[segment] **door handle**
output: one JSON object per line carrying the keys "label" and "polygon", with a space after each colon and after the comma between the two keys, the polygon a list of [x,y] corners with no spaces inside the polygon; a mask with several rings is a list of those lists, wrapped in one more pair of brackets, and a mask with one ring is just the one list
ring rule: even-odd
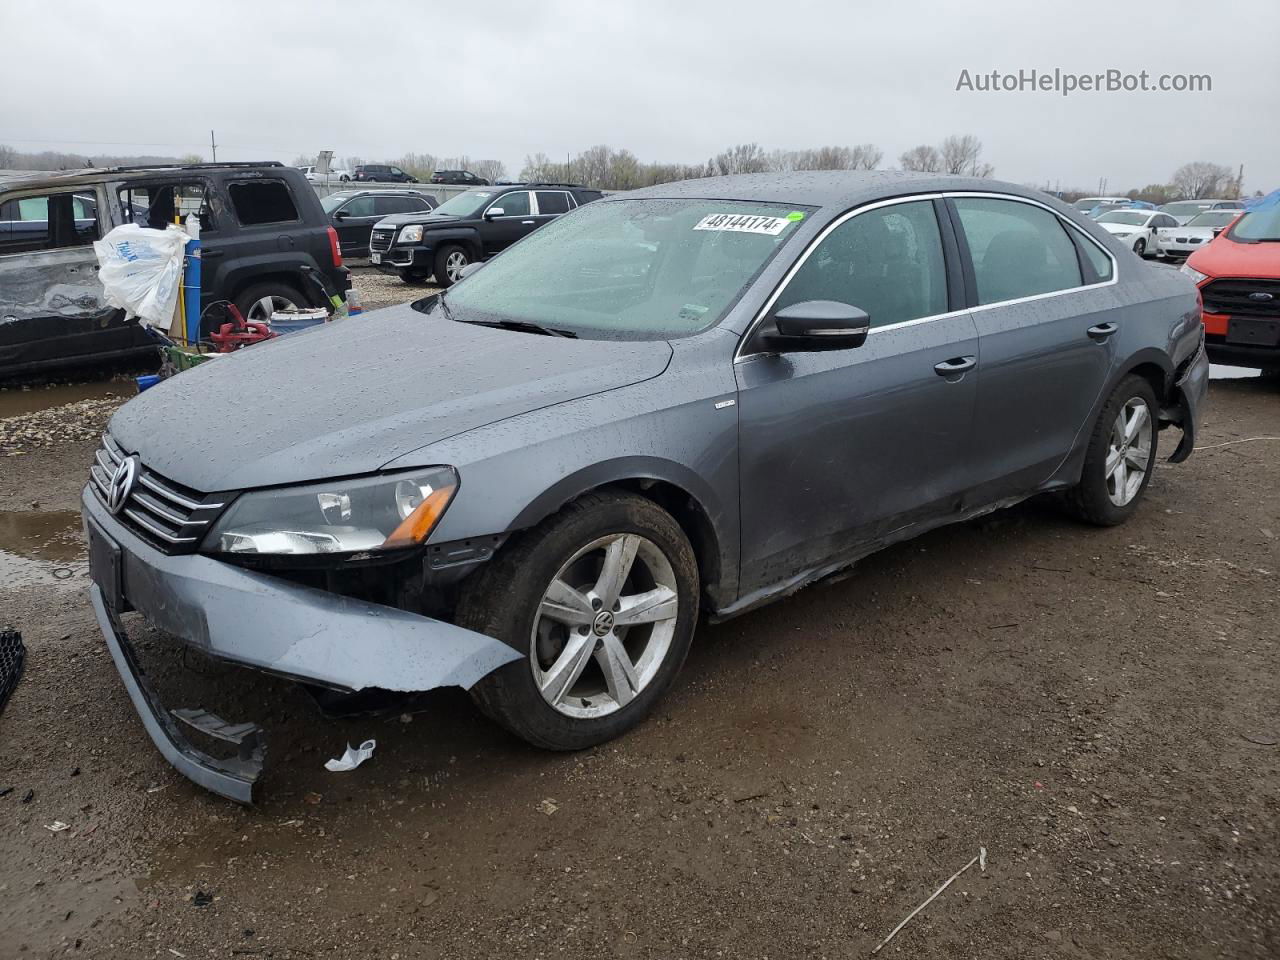
{"label": "door handle", "polygon": [[976,357],[972,356],[954,358],[937,364],[932,368],[939,376],[948,377],[956,376],[967,372],[976,366]]}
{"label": "door handle", "polygon": [[532,225],[536,222],[533,220],[523,220],[521,225]]}
{"label": "door handle", "polygon": [[1090,338],[1099,342],[1103,342],[1118,331],[1118,324],[1113,322],[1106,322],[1088,328],[1087,333]]}

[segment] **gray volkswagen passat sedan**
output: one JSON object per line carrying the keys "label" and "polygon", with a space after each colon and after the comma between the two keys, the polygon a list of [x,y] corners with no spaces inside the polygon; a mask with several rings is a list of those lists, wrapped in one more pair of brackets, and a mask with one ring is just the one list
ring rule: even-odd
{"label": "gray volkswagen passat sedan", "polygon": [[[1033,190],[986,180],[876,173],[735,176],[664,185],[583,206],[513,246],[444,294],[261,345],[179,375],[133,400],[114,416],[83,497],[97,614],[127,689],[159,750],[191,779],[232,798],[250,800],[262,766],[263,734],[252,722],[230,723],[194,704],[167,710],[138,669],[127,636],[128,610],[213,657],[340,692],[467,687],[487,714],[536,746],[577,749],[614,737],[639,721],[669,686],[685,658],[699,613],[723,619],[795,590],[888,544],[1052,490],[1085,522],[1116,525],[1132,515],[1152,475],[1160,429],[1181,427],[1172,462],[1189,456],[1208,377],[1196,287],[1172,269],[1149,265],[1075,211]],[[191,731],[230,743],[218,758],[192,744]],[[193,430],[179,411],[213,411]]]}

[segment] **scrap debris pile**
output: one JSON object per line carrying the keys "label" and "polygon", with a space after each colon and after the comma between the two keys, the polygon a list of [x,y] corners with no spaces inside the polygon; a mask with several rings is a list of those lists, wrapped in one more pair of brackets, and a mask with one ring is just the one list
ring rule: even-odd
{"label": "scrap debris pile", "polygon": [[93,440],[101,435],[109,418],[128,397],[123,395],[118,397],[110,396],[85,399],[37,411],[0,419],[0,456],[15,456],[37,448],[51,447],[66,443]]}

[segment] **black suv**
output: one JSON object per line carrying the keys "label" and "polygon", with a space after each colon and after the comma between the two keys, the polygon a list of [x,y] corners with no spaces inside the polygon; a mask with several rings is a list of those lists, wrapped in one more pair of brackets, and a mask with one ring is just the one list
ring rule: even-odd
{"label": "black suv", "polygon": [[388,189],[345,190],[331,194],[321,200],[321,205],[329,215],[331,224],[337,232],[343,257],[368,257],[371,230],[376,223],[388,216],[401,213],[428,212],[437,205],[436,199],[430,195],[400,188]]}
{"label": "black suv", "polygon": [[434,274],[437,284],[445,288],[457,281],[466,265],[486,259],[560,215],[602,196],[601,191],[570,184],[546,183],[523,183],[465,191],[447,201],[428,214],[407,214],[388,217],[374,226],[370,241],[370,260],[381,272],[398,275],[407,282],[419,282]]}
{"label": "black suv", "polygon": [[396,166],[387,164],[363,164],[355,167],[352,173],[353,180],[361,182],[393,182],[416,183],[417,179]]}
{"label": "black suv", "polygon": [[134,321],[126,321],[123,311],[105,304],[93,243],[117,226],[130,223],[159,229],[194,213],[201,219],[203,334],[218,322],[209,307],[219,301],[232,301],[247,318],[263,320],[276,308],[328,305],[326,292],[345,296],[351,281],[342,261],[337,236],[311,185],[299,170],[273,162],[206,165],[125,167],[42,173],[0,178],[0,378],[37,374],[58,367],[155,353],[156,342]]}
{"label": "black suv", "polygon": [[432,173],[429,182],[435,184],[478,186],[489,185],[491,181],[464,170],[437,170]]}

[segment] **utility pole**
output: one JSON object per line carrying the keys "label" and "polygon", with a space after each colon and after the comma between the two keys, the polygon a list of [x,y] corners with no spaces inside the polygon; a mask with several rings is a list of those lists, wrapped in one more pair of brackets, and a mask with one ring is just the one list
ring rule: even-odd
{"label": "utility pole", "polygon": [[211,159],[213,163],[216,163],[216,150],[217,148],[214,136],[214,132],[211,128],[210,134],[211,150],[212,155]]}
{"label": "utility pole", "polygon": [[1235,197],[1238,198],[1243,196],[1243,162],[1239,166],[1238,175],[1236,181],[1235,188]]}

